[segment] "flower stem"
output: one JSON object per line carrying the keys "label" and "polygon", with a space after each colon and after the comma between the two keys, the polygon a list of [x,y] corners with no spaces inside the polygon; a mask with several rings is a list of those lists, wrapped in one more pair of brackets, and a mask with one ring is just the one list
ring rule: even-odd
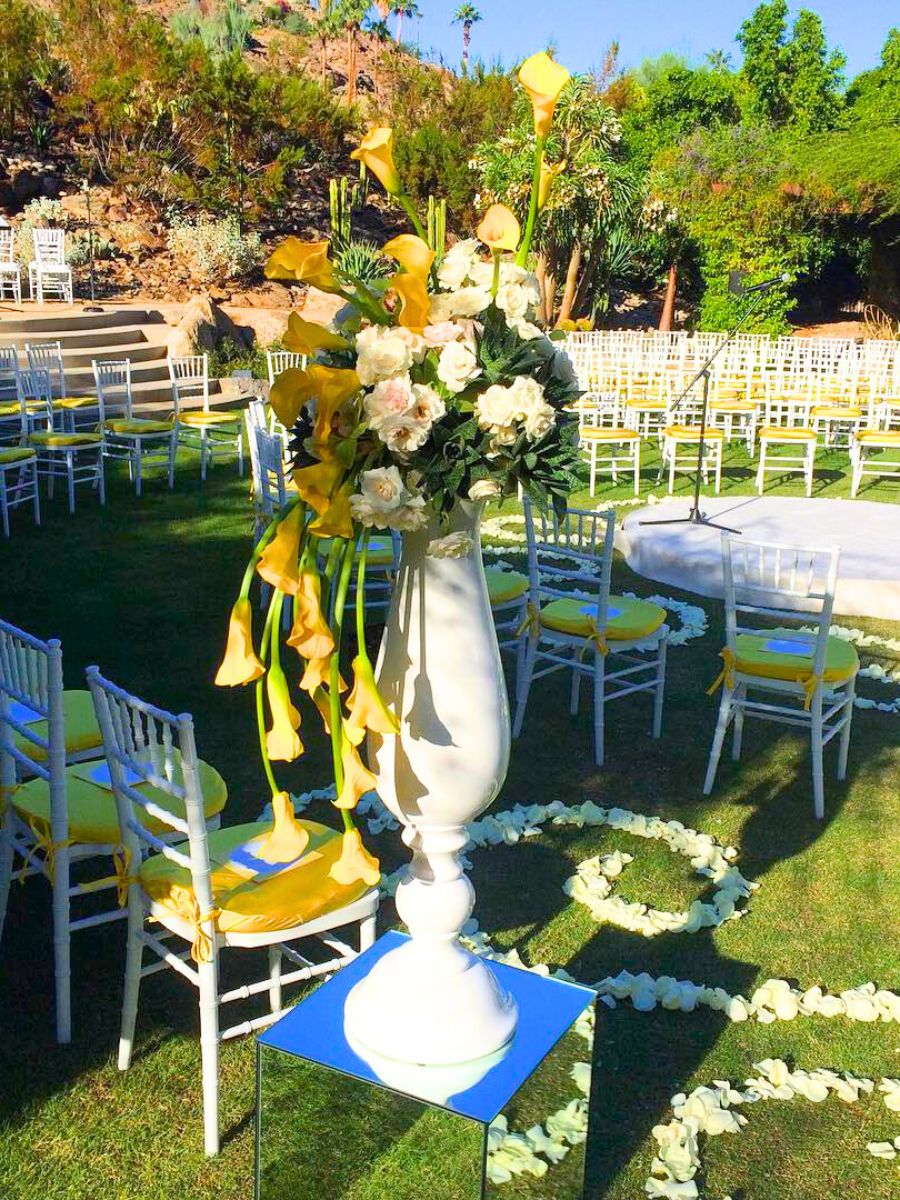
{"label": "flower stem", "polygon": [[408,196],[405,192],[399,192],[396,197],[406,212],[410,219],[418,236],[424,241],[428,241],[426,232]]}
{"label": "flower stem", "polygon": [[545,138],[539,135],[536,137],[535,159],[529,208],[524,235],[516,257],[516,264],[521,267],[525,266],[533,237],[538,211],[538,204],[540,180]]}
{"label": "flower stem", "polygon": [[[343,551],[334,602],[332,628],[335,645],[329,664],[329,699],[332,751],[336,790],[339,794],[343,787],[342,747],[343,737],[340,692],[340,656],[343,628],[343,617],[356,548],[355,538],[343,541]],[[350,831],[355,827],[348,811],[341,809],[345,831]]]}
{"label": "flower stem", "polygon": [[[279,789],[276,783],[266,747],[265,716],[263,694],[265,675],[256,681],[256,706],[258,733],[262,762],[273,798],[278,794]],[[268,610],[261,641],[260,660],[265,663],[271,644],[272,630],[274,624],[276,643],[279,636],[278,622],[280,617],[283,593],[275,588]]]}
{"label": "flower stem", "polygon": [[357,588],[355,601],[356,615],[357,653],[368,661],[368,657],[365,642],[365,584],[367,564],[368,543],[371,531],[367,527],[362,535],[357,573]]}
{"label": "flower stem", "polygon": [[493,265],[493,270],[491,288],[490,293],[493,299],[496,299],[499,287],[500,279],[501,255],[499,251],[492,251]]}

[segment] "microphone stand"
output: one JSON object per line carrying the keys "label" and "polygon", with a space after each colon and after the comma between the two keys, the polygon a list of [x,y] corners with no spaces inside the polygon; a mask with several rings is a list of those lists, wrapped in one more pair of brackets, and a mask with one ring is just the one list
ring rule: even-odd
{"label": "microphone stand", "polygon": [[728,333],[726,337],[708,358],[675,401],[671,413],[675,413],[699,380],[703,379],[703,391],[702,410],[694,491],[692,506],[687,517],[639,521],[640,525],[657,525],[684,524],[718,529],[728,533],[740,534],[740,530],[721,525],[707,518],[700,508],[700,494],[705,446],[705,436],[709,397],[710,367],[716,359],[731,342],[759,305],[769,288],[758,288],[755,296],[738,322]]}

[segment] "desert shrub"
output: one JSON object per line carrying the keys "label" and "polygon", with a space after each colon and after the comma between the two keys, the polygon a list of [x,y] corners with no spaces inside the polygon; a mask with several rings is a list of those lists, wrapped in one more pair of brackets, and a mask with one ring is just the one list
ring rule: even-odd
{"label": "desert shrub", "polygon": [[213,219],[201,218],[194,221],[173,217],[167,237],[168,247],[175,261],[190,272],[192,276],[205,283],[216,283],[224,280],[241,278],[249,274],[259,263],[261,256],[260,238],[255,234],[241,234],[236,218]]}
{"label": "desert shrub", "polygon": [[68,217],[60,201],[44,197],[30,200],[24,207],[17,231],[19,261],[27,263],[34,259],[33,232],[34,228],[45,228],[53,226],[66,228]]}
{"label": "desert shrub", "polygon": [[[87,264],[90,259],[90,237],[88,231],[79,231],[72,236],[67,252],[67,260],[71,266],[76,267]],[[93,236],[93,252],[95,261],[111,260],[116,257],[116,245],[113,240],[99,235],[95,232]]]}
{"label": "desert shrub", "polygon": [[382,254],[380,248],[373,242],[363,239],[352,239],[344,246],[338,247],[335,251],[335,259],[340,268],[365,282],[369,282],[384,278],[391,274],[392,267]]}

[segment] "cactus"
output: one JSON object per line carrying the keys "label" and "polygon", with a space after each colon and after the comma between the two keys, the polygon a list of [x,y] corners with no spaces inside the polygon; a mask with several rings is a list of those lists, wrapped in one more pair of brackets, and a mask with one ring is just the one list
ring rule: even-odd
{"label": "cactus", "polygon": [[446,243],[446,227],[447,207],[445,199],[436,201],[433,195],[429,195],[427,210],[427,233],[429,246],[435,253],[437,263],[443,256]]}
{"label": "cactus", "polygon": [[333,241],[337,247],[348,245],[352,238],[352,223],[354,210],[359,207],[361,198],[361,188],[358,182],[351,183],[345,176],[339,179],[331,178],[329,186],[330,220]]}

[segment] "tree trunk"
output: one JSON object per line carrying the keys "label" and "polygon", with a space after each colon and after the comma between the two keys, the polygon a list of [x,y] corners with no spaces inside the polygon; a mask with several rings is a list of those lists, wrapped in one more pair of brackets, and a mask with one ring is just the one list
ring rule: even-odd
{"label": "tree trunk", "polygon": [[471,29],[468,23],[464,23],[463,30],[463,50],[461,68],[463,74],[467,74],[468,66],[468,62],[469,48],[471,36]]}
{"label": "tree trunk", "polygon": [[577,289],[573,309],[574,313],[579,314],[586,308],[591,297],[591,291],[597,271],[597,267],[599,259],[599,254],[595,244],[594,250],[588,260]]}
{"label": "tree trunk", "polygon": [[321,45],[321,82],[323,89],[326,87],[327,81],[327,62],[328,58],[327,49],[327,39],[323,39]]}
{"label": "tree trunk", "polygon": [[404,14],[401,8],[397,13],[397,19],[396,42],[398,46],[402,44],[402,32],[403,16]]}
{"label": "tree trunk", "polygon": [[556,282],[556,277],[555,272],[551,266],[545,274],[544,289],[544,300],[543,319],[546,325],[550,326],[553,324],[555,304]]}
{"label": "tree trunk", "polygon": [[578,279],[582,261],[582,247],[580,241],[576,240],[573,245],[569,258],[566,274],[566,278],[559,312],[558,321],[566,320],[570,318],[576,294]]}
{"label": "tree trunk", "polygon": [[677,264],[673,261],[669,268],[666,289],[661,317],[658,327],[660,331],[671,331],[674,316],[677,287]]}
{"label": "tree trunk", "polygon": [[348,32],[348,71],[347,104],[349,108],[355,102],[356,89],[356,28],[351,26]]}

